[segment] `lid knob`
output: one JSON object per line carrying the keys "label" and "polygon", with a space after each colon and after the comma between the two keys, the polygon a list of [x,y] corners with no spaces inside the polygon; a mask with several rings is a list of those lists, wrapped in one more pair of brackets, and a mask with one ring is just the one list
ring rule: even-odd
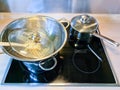
{"label": "lid knob", "polygon": [[80,19],[81,23],[85,24],[90,23],[90,16],[86,15],[82,15]]}

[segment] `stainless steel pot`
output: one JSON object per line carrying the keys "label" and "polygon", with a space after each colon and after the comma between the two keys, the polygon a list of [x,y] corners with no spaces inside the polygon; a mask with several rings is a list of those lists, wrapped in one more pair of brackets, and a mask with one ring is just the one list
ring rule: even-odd
{"label": "stainless steel pot", "polygon": [[[47,16],[43,16],[39,15],[37,16],[21,18],[17,19],[13,21],[5,27],[3,31],[1,33],[1,41],[4,42],[9,42],[9,35],[10,33],[15,31],[19,29],[19,31],[25,29],[26,31],[30,30],[28,31],[34,32],[35,29],[36,31],[36,27],[38,31],[41,32],[41,28],[44,29],[47,34],[47,36],[52,42],[54,46],[54,52],[53,52],[50,54],[46,56],[41,58],[37,58],[27,57],[26,55],[19,53],[19,50],[17,51],[18,48],[15,48],[11,46],[3,46],[2,48],[5,53],[10,56],[16,60],[23,61],[23,63],[28,69],[30,71],[34,73],[35,72],[42,71],[38,69],[35,68],[39,68],[45,71],[51,70],[57,65],[57,61],[55,57],[56,54],[62,49],[66,42],[67,38],[67,34],[66,30],[67,26],[65,27],[60,23],[65,21],[60,20],[62,21],[61,22],[55,19]],[[17,36],[18,38],[20,34],[19,33],[17,34],[13,35],[10,40],[12,40],[16,42],[18,40],[15,40]],[[50,65],[47,63],[51,63],[51,66],[47,66],[47,67],[44,65]],[[22,39],[23,40],[25,41],[26,40]]]}
{"label": "stainless steel pot", "polygon": [[95,33],[98,32],[99,26],[97,21],[94,17],[87,15],[78,15],[80,16],[76,16],[72,18],[71,22],[70,35],[69,34],[70,39],[73,43],[72,46],[78,48],[79,48],[82,43],[82,46],[80,47],[84,47],[83,46],[88,44],[88,42],[89,44],[92,38],[92,36],[94,36],[104,40],[111,44],[115,46],[119,46],[120,45],[117,41],[116,43],[115,41],[108,38],[102,35],[99,34],[101,33]]}

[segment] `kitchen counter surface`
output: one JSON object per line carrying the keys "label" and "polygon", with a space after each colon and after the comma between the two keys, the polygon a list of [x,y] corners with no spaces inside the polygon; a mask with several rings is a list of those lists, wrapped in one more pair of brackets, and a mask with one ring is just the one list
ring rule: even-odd
{"label": "kitchen counter surface", "polygon": [[[114,71],[117,78],[118,82],[117,86],[88,86],[90,85],[86,86],[82,85],[75,87],[77,86],[58,86],[60,85],[54,86],[48,86],[42,85],[44,86],[38,85],[30,85],[32,86],[26,85],[20,85],[20,86],[16,84],[17,85],[13,85],[7,84],[9,85],[0,84],[0,90],[8,90],[6,89],[13,90],[25,90],[23,89],[34,90],[32,89],[37,90],[35,89],[40,90],[44,89],[47,90],[71,90],[75,89],[75,90],[79,89],[84,90],[99,90],[103,89],[112,90],[120,90],[120,47],[115,47],[105,42],[104,42],[107,53],[110,59],[109,58],[113,71]],[[114,40],[120,43],[120,14],[90,14],[98,20],[100,33],[103,35],[113,39]],[[16,19],[22,17],[30,16],[35,15],[43,15],[50,16],[56,19],[65,18],[69,20],[71,20],[71,18],[77,15],[81,15],[79,13],[75,14],[68,14],[70,13],[64,14],[60,13],[54,14],[39,14],[19,13],[0,13],[0,31],[2,31],[7,24]],[[11,57],[5,54],[1,54],[0,57],[0,67],[1,65],[0,72],[0,81],[1,83],[8,67],[8,65],[11,59]],[[0,51],[2,51],[1,49]]]}

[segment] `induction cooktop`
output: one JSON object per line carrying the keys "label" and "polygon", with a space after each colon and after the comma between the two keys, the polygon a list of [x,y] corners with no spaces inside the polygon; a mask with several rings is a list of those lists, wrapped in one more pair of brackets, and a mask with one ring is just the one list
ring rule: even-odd
{"label": "induction cooktop", "polygon": [[[58,63],[56,67],[52,70],[43,72],[38,75],[34,75],[34,74],[28,71],[27,71],[26,67],[21,63],[23,62],[14,59],[13,58],[8,66],[9,68],[5,71],[7,71],[3,80],[3,84],[18,84],[18,85],[22,84],[27,84],[36,83],[37,85],[41,84],[52,85],[90,85],[116,85],[117,83],[117,81],[113,70],[108,56],[107,56],[105,48],[103,42],[99,39],[95,37],[94,36],[91,42],[87,47],[88,48],[78,49],[80,50],[75,49],[70,45],[69,40],[67,42],[64,47],[58,54],[56,57],[58,61]],[[35,79],[37,78],[38,80]]]}

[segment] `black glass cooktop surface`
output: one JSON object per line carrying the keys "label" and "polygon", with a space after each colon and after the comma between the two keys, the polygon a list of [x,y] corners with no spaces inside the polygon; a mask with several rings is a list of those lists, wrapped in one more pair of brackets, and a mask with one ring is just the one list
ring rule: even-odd
{"label": "black glass cooktop surface", "polygon": [[[21,62],[13,59],[11,63],[9,70],[8,68],[8,73],[6,73],[6,78],[5,76],[4,84],[7,83],[37,83],[41,84],[46,83],[48,84],[53,83],[53,86],[55,82],[60,83],[65,83],[76,84],[77,82],[78,86],[80,84],[108,84],[116,84],[116,80],[115,79],[114,74],[111,67],[108,59],[105,53],[105,51],[102,44],[101,43],[100,39],[93,37],[93,38],[90,44],[85,47],[87,48],[80,49],[78,50],[73,48],[69,43],[69,40],[64,47],[58,54],[56,57],[58,62],[57,66],[52,70],[43,72],[38,75],[35,75],[31,73],[28,71],[27,70]],[[36,79],[36,76],[38,80],[34,80]]]}

